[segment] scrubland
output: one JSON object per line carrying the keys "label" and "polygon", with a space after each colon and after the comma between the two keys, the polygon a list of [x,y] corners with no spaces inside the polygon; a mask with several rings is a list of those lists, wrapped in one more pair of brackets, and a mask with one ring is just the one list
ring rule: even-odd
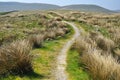
{"label": "scrubland", "polygon": [[[76,25],[80,30],[80,34],[81,34],[72,46],[70,51],[68,52],[67,63],[68,61],[67,71],[69,75],[69,80],[119,80],[120,78],[120,74],[119,76],[120,70],[120,33],[120,14],[116,13],[117,14],[94,13],[90,13],[77,11],[65,11],[59,10],[61,11],[51,11],[23,12],[14,12],[3,15],[0,15],[0,69],[0,74],[2,77],[11,75],[23,75],[27,73],[31,73],[37,71],[38,73],[43,71],[43,75],[45,74],[50,75],[50,72],[45,71],[46,69],[50,69],[50,65],[54,66],[54,64],[49,64],[50,62],[54,63],[55,59],[55,58],[61,47],[69,38],[73,33],[73,32],[70,26],[62,22],[63,21],[68,21],[76,24]],[[37,55],[39,55],[43,56],[39,58],[33,57]],[[35,63],[36,64],[37,68],[34,67]],[[48,65],[45,68],[44,65]],[[41,77],[45,77],[47,76],[39,76]],[[50,59],[47,61],[45,60]]]}
{"label": "scrubland", "polygon": [[[61,38],[66,38],[66,41],[71,32],[71,27],[55,17],[50,17],[48,12],[44,12],[40,11],[32,12],[27,11],[25,12],[13,12],[0,15],[0,65],[0,71],[1,79],[4,79],[4,77],[8,77],[10,75],[23,75],[23,76],[27,74],[32,73],[33,76],[37,76],[33,73],[37,70],[34,68],[38,68],[38,63],[35,65],[33,64],[39,60],[36,60],[35,55],[37,55],[36,52],[37,49],[40,49],[44,51],[45,43],[51,44],[50,43],[55,41],[56,40],[60,41],[59,39],[65,40]],[[62,41],[57,43],[56,44],[56,45],[60,44],[59,45],[55,50],[57,50],[62,47],[59,46],[63,43]],[[56,52],[52,52],[54,53],[54,55],[51,53],[53,55],[49,56],[55,58],[55,57],[57,54]],[[5,80],[8,79],[16,79],[20,77],[15,78],[11,77],[9,78],[5,78]],[[47,53],[49,52],[51,51],[47,50],[49,51],[46,50],[46,54],[48,54],[44,57],[46,57],[50,54]],[[55,43],[48,47],[50,47],[54,46],[55,48]],[[50,60],[50,58],[49,58],[45,61]],[[41,53],[41,54],[45,53],[45,52]],[[39,76],[39,80],[41,76]],[[54,60],[53,58],[52,61]],[[35,67],[36,65],[37,67]],[[48,68],[47,70],[49,70]],[[39,75],[41,75],[40,73]],[[40,53],[40,50],[39,51]],[[47,67],[47,64],[46,65]]]}
{"label": "scrubland", "polygon": [[[119,74],[120,68],[119,60],[120,58],[120,54],[119,56],[120,50],[120,45],[119,41],[120,37],[119,38],[120,26],[120,14],[114,14],[92,13],[76,12],[78,11],[74,12],[70,12],[69,16],[66,16],[67,14],[66,12],[64,15],[67,17],[65,19],[69,21],[75,22],[78,27],[79,25],[80,31],[81,29],[81,34],[76,41],[71,49],[73,52],[76,50],[78,52],[74,52],[77,54],[79,54],[78,57],[79,55],[77,62],[78,60],[78,64],[75,64],[81,68],[81,67],[84,69],[78,69],[85,71],[85,73],[89,75],[89,78],[84,75],[82,75],[86,77],[85,78],[81,78],[77,79],[76,77],[81,74],[82,73],[78,73],[77,76],[71,80],[85,80],[83,79],[90,80],[119,80],[120,78]],[[72,73],[69,74],[71,75],[75,75],[72,72],[73,71],[69,69],[68,71]],[[69,61],[73,61],[69,59],[69,57],[68,56],[68,61],[69,63],[67,64],[71,64]],[[72,55],[74,56],[76,54]],[[68,68],[70,68],[69,65]],[[83,71],[82,74],[84,74]],[[73,66],[75,67],[74,64]],[[69,55],[71,55],[70,53]],[[73,58],[74,60],[74,57]]]}

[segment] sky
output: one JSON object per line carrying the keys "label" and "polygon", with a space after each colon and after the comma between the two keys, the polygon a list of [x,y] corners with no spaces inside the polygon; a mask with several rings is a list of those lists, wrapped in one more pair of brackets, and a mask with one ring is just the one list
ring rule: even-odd
{"label": "sky", "polygon": [[0,2],[11,2],[9,1],[15,2],[13,1],[17,2],[21,2],[32,3],[45,3],[58,5],[62,6],[74,4],[93,4],[98,5],[111,10],[120,10],[120,0],[0,0]]}

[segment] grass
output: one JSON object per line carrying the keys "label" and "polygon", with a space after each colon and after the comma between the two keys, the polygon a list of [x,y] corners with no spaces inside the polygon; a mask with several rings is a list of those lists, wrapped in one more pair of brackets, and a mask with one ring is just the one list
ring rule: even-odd
{"label": "grass", "polygon": [[[76,49],[80,55],[76,55],[80,58],[77,59],[80,61],[74,61],[77,63],[81,65],[81,62],[83,66],[82,66],[89,74],[93,80],[119,80],[120,78],[119,79],[119,74],[118,74],[120,70],[119,69],[119,64],[115,58],[111,55],[111,52],[114,47],[114,42],[112,42],[112,40],[106,38],[102,35],[96,33],[95,32],[96,36],[92,34],[90,35],[93,37],[89,37],[89,35],[85,36],[86,35],[81,35],[76,41],[76,42],[73,46],[74,49]],[[95,40],[94,39],[95,37],[99,38]],[[79,65],[80,69],[81,71],[81,68]],[[74,72],[76,71],[74,70],[73,70]],[[75,77],[77,75],[76,73]],[[77,58],[72,58],[75,59]],[[71,74],[70,76],[72,76]],[[74,78],[73,80],[75,80]],[[80,80],[79,78],[78,80]],[[71,61],[71,58],[70,59]]]}
{"label": "grass", "polygon": [[79,60],[79,54],[76,50],[72,49],[68,52],[67,63],[68,63],[67,67],[67,70],[69,74],[69,80],[91,80],[87,72],[83,70],[82,65],[80,65]]}
{"label": "grass", "polygon": [[86,23],[80,23],[80,24],[85,30],[85,31],[89,32],[90,31],[95,30],[95,28],[93,26],[85,24]]}
{"label": "grass", "polygon": [[108,38],[110,38],[110,34],[107,29],[103,27],[99,27],[97,28],[92,25],[89,25],[85,23],[80,23],[76,22],[76,24],[81,26],[86,32],[97,31],[101,33],[103,35]]}
{"label": "grass", "polygon": [[43,48],[41,49],[36,49],[32,52],[35,53],[37,53],[35,54],[40,56],[34,60],[35,62],[35,66],[34,64],[35,68],[35,72],[39,73],[45,76],[47,77],[45,78],[49,78],[51,74],[52,66],[54,66],[55,56],[56,58],[57,54],[61,48],[64,43],[65,42],[61,42],[64,40],[59,41],[58,39],[58,41],[56,40],[54,41],[48,42],[48,41],[45,43]]}
{"label": "grass", "polygon": [[93,79],[94,80],[119,80],[120,78],[119,72],[120,70],[119,66],[120,66],[117,61],[118,60],[114,59],[111,55],[102,55],[101,52],[100,52],[97,50],[95,50],[91,49],[91,51],[84,53],[82,57],[81,58],[82,63],[83,63],[85,68],[90,74]]}
{"label": "grass", "polygon": [[99,27],[99,32],[106,37],[110,38],[110,34],[106,28],[102,27],[100,29]]}
{"label": "grass", "polygon": [[49,41],[45,41],[43,47],[41,48],[37,48],[33,49],[31,53],[34,55],[33,58],[34,59],[33,62],[33,66],[34,72],[28,73],[30,74],[16,75],[10,75],[9,77],[1,78],[0,79],[3,80],[47,80],[52,78],[51,74],[52,68],[53,70],[55,63],[54,65],[55,59],[56,57],[63,46],[69,39],[74,32],[72,29],[71,32],[67,34],[63,37],[58,37],[54,40]]}
{"label": "grass", "polygon": [[12,43],[8,45],[4,45],[4,46],[0,48],[0,64],[1,62],[0,69],[0,75],[3,75],[3,73],[6,77],[6,73],[17,74],[21,74],[28,73],[32,71],[32,64],[31,66],[32,55],[30,54],[31,48],[31,46],[30,46],[28,41],[26,40],[22,40],[24,41],[17,41]]}
{"label": "grass", "polygon": [[[89,73],[93,80],[119,80],[119,74],[118,74],[120,70],[119,69],[119,62],[118,64],[119,59],[118,59],[120,56],[116,56],[118,57],[117,60],[113,56],[113,50],[117,47],[115,46],[120,46],[115,43],[119,44],[119,39],[120,39],[118,35],[119,33],[119,29],[113,30],[113,28],[117,23],[119,27],[119,21],[116,22],[116,20],[117,18],[113,17],[110,17],[110,15],[107,15],[107,17],[102,17],[100,16],[98,17],[87,15],[84,16],[84,15],[80,17],[80,18],[86,21],[86,23],[78,22],[74,20],[75,23],[79,26],[84,29],[83,31],[86,31],[87,34],[85,34],[84,33],[84,37],[81,37],[79,41],[75,44],[79,45],[76,48],[78,52],[79,50],[80,55],[76,55],[80,57],[80,61],[76,60],[77,57],[71,58],[69,63],[73,63],[71,66],[70,64],[71,68],[70,67],[69,71],[72,71],[72,67],[73,69],[73,72],[70,72],[70,80],[82,80],[77,78],[77,74],[79,78],[79,76],[76,71],[81,70],[81,68],[77,70],[74,68],[73,67],[77,67],[75,65],[75,63],[82,62],[84,64],[83,68]],[[99,39],[94,40],[95,36],[94,35],[93,35],[86,37],[85,35],[87,35],[91,34],[91,32],[99,33],[99,35],[96,35],[96,37]],[[85,41],[86,45],[87,43],[88,45],[86,48],[85,46],[82,41],[80,40],[84,38],[85,37],[84,41]],[[77,17],[74,15],[72,15],[73,19],[75,16],[77,20]],[[81,34],[83,34],[82,31],[82,30],[81,29]],[[115,21],[112,21],[113,18]],[[99,37],[100,34],[102,37]],[[118,51],[117,53],[119,53],[119,48]],[[75,74],[75,77],[72,75]],[[73,54],[75,55],[74,51]],[[85,51],[84,48],[84,46],[85,47]],[[109,21],[111,22],[106,22]],[[116,40],[115,38],[116,36]],[[82,52],[82,56],[81,54]],[[84,78],[83,80],[85,80]],[[88,16],[90,17],[87,17]],[[118,18],[119,19],[119,16]],[[75,60],[77,61],[74,61]]]}
{"label": "grass", "polygon": [[[67,61],[68,65],[67,66],[67,71],[69,74],[69,80],[91,80],[88,73],[85,71],[84,70],[79,60],[80,60],[80,56],[79,58],[80,54],[79,53],[76,49],[72,49],[68,52]],[[75,22],[76,26],[79,26],[77,27],[81,30],[82,28],[82,33],[84,31],[82,27],[81,29],[81,25],[80,25],[76,23]],[[79,47],[79,46],[78,45],[78,47]]]}
{"label": "grass", "polygon": [[66,35],[67,38],[66,39],[62,38],[60,38],[56,40],[50,41],[46,41],[44,45],[41,49],[37,49],[33,50],[33,54],[36,54],[37,58],[33,61],[35,62],[34,65],[35,63],[34,68],[36,73],[46,76],[44,78],[46,79],[51,78],[51,71],[54,66],[54,62],[57,55],[62,47],[67,40],[68,42],[68,38]]}
{"label": "grass", "polygon": [[58,39],[60,40],[46,41],[43,47],[42,48],[38,48],[33,50],[32,53],[34,56],[33,64],[35,65],[33,65],[34,69],[34,73],[33,73],[23,76],[22,77],[17,75],[18,76],[10,75],[9,77],[2,79],[5,80],[42,80],[40,79],[44,80],[49,79],[51,76],[51,71],[53,67],[51,66],[54,66],[55,57],[56,57],[59,51],[62,47],[63,45],[68,39]]}
{"label": "grass", "polygon": [[[100,28],[103,32],[100,32],[102,36],[103,37],[101,41],[99,43],[100,38],[96,40],[96,44],[93,43],[95,43],[93,40],[91,44],[91,42],[92,38],[91,40],[89,36],[87,39],[87,35],[85,38],[85,34],[82,38],[82,34],[78,39],[78,42],[76,44],[77,46],[73,49],[77,49],[75,50],[77,51],[73,50],[70,52],[69,51],[68,58],[68,67],[67,69],[69,73],[70,79],[71,80],[91,80],[92,77],[92,79],[95,80],[118,80],[119,78],[119,74],[118,76],[119,69],[118,67],[119,65],[117,61],[111,56],[106,54],[109,53],[110,55],[110,53],[113,48],[113,42],[109,39],[105,38],[104,36],[108,37],[106,32]],[[87,32],[95,31],[95,29],[91,27],[91,29],[89,25],[84,24],[80,26]],[[102,51],[105,51],[104,53],[103,52],[100,54],[97,52],[98,51],[100,51],[95,49],[97,49],[96,47],[101,47]],[[91,77],[91,79],[88,75],[88,78],[86,78],[86,76],[81,75],[84,74],[85,70]],[[83,72],[84,73],[79,73],[81,72],[78,72],[82,70]],[[94,36],[94,35],[90,35],[94,38],[96,37]],[[85,69],[83,71],[82,67],[83,68]],[[99,37],[99,35],[96,36],[97,37]],[[85,45],[89,44],[88,45],[88,46]],[[83,38],[83,43],[82,41]],[[76,52],[76,57],[75,55]],[[78,23],[77,25],[79,25]],[[85,44],[84,42],[85,40]],[[104,55],[102,55],[103,53]],[[82,66],[81,64],[82,62]],[[103,34],[104,33],[106,34]]]}

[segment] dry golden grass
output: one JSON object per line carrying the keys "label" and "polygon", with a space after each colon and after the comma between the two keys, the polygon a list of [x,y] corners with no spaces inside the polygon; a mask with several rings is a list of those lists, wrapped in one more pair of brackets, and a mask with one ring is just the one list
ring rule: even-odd
{"label": "dry golden grass", "polygon": [[120,42],[120,33],[119,35],[120,30],[119,27],[112,27],[107,30],[109,31],[111,35],[111,38],[118,46]]}
{"label": "dry golden grass", "polygon": [[84,69],[89,72],[89,73],[93,79],[94,80],[119,80],[120,78],[120,74],[119,76],[120,66],[118,61],[117,63],[117,57],[116,59],[112,56],[111,51],[114,47],[114,45],[113,41],[109,40],[110,39],[105,38],[101,35],[96,33],[92,33],[92,35],[81,35],[76,41],[73,46],[73,48],[77,50],[79,52],[80,56],[80,62],[84,63],[83,64]]}
{"label": "dry golden grass", "polygon": [[43,33],[39,34],[33,35],[27,38],[27,40],[20,40],[13,42],[8,45],[3,45],[0,49],[0,59],[1,59],[0,61],[2,65],[0,67],[0,74],[8,73],[8,72],[16,74],[20,74],[27,73],[31,71],[33,71],[32,66],[32,62],[31,58],[32,59],[30,54],[30,50],[33,48],[31,47],[35,48],[42,47],[44,41],[50,39],[54,39],[58,36],[64,36],[65,32],[69,29],[67,29],[63,27],[52,27],[54,28],[49,28],[43,31]]}
{"label": "dry golden grass", "polygon": [[91,32],[90,34],[90,38],[94,41],[96,42],[97,46],[101,49],[105,51],[110,52],[115,48],[115,43],[110,39],[106,38],[102,35],[99,33],[95,32]]}
{"label": "dry golden grass", "polygon": [[99,48],[103,49],[104,50],[109,52],[110,51],[114,48],[114,42],[112,40],[102,37],[98,37],[96,42]]}
{"label": "dry golden grass", "polygon": [[57,30],[56,28],[56,35],[59,36],[64,36],[66,31],[65,32],[62,28],[58,28]]}
{"label": "dry golden grass", "polygon": [[42,47],[42,46],[44,39],[44,34],[39,34],[37,35],[33,35],[28,38],[28,39],[30,43],[32,47],[33,45],[33,49],[34,48]]}
{"label": "dry golden grass", "polygon": [[8,73],[9,72],[15,74],[21,73],[19,74],[27,73],[31,71],[32,71],[32,63],[31,59],[32,61],[32,55],[31,57],[30,51],[32,48],[30,44],[29,45],[29,41],[25,40],[21,40],[23,41],[17,41],[12,43],[8,45],[5,45],[0,48],[0,64],[1,62],[0,69],[0,74]]}
{"label": "dry golden grass", "polygon": [[50,30],[49,29],[48,33],[45,34],[45,36],[47,40],[51,39],[55,39],[56,35],[55,31],[53,30],[54,31]]}
{"label": "dry golden grass", "polygon": [[85,68],[90,74],[93,79],[94,80],[119,80],[120,78],[119,72],[120,74],[119,70],[120,72],[120,66],[117,61],[118,60],[114,59],[111,55],[105,55],[103,56],[99,51],[94,49],[90,49],[89,51],[85,53],[81,56],[81,60],[85,67]]}
{"label": "dry golden grass", "polygon": [[[81,26],[85,31],[89,31],[87,33],[90,35],[81,35],[76,41],[73,46],[73,49],[75,49],[81,54],[80,57],[82,59],[80,59],[83,63],[84,64],[84,68],[87,69],[91,76],[92,76],[93,80],[120,80],[120,74],[119,76],[120,70],[120,66],[119,62],[120,58],[120,34],[119,36],[120,30],[120,14],[105,14],[87,13],[86,11],[86,13],[71,11],[71,14],[70,11],[68,15],[67,11],[65,14],[64,12],[65,20],[77,22],[78,26],[81,25]],[[94,32],[91,32],[92,31]]]}
{"label": "dry golden grass", "polygon": [[81,54],[83,54],[85,51],[88,45],[84,40],[85,39],[78,38],[75,42],[73,46],[73,48],[74,48]]}

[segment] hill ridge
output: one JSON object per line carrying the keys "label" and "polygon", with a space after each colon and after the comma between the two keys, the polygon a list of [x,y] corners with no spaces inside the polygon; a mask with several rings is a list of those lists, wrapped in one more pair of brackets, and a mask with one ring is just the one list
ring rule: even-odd
{"label": "hill ridge", "polygon": [[60,10],[78,10],[83,11],[87,12],[85,11],[90,12],[101,12],[110,13],[115,12],[110,10],[97,5],[89,4],[77,4],[62,6],[52,4],[42,3],[30,3],[16,2],[0,2],[0,12],[4,12],[18,10],[19,11],[24,10],[22,11],[27,10],[57,10],[55,9]]}

